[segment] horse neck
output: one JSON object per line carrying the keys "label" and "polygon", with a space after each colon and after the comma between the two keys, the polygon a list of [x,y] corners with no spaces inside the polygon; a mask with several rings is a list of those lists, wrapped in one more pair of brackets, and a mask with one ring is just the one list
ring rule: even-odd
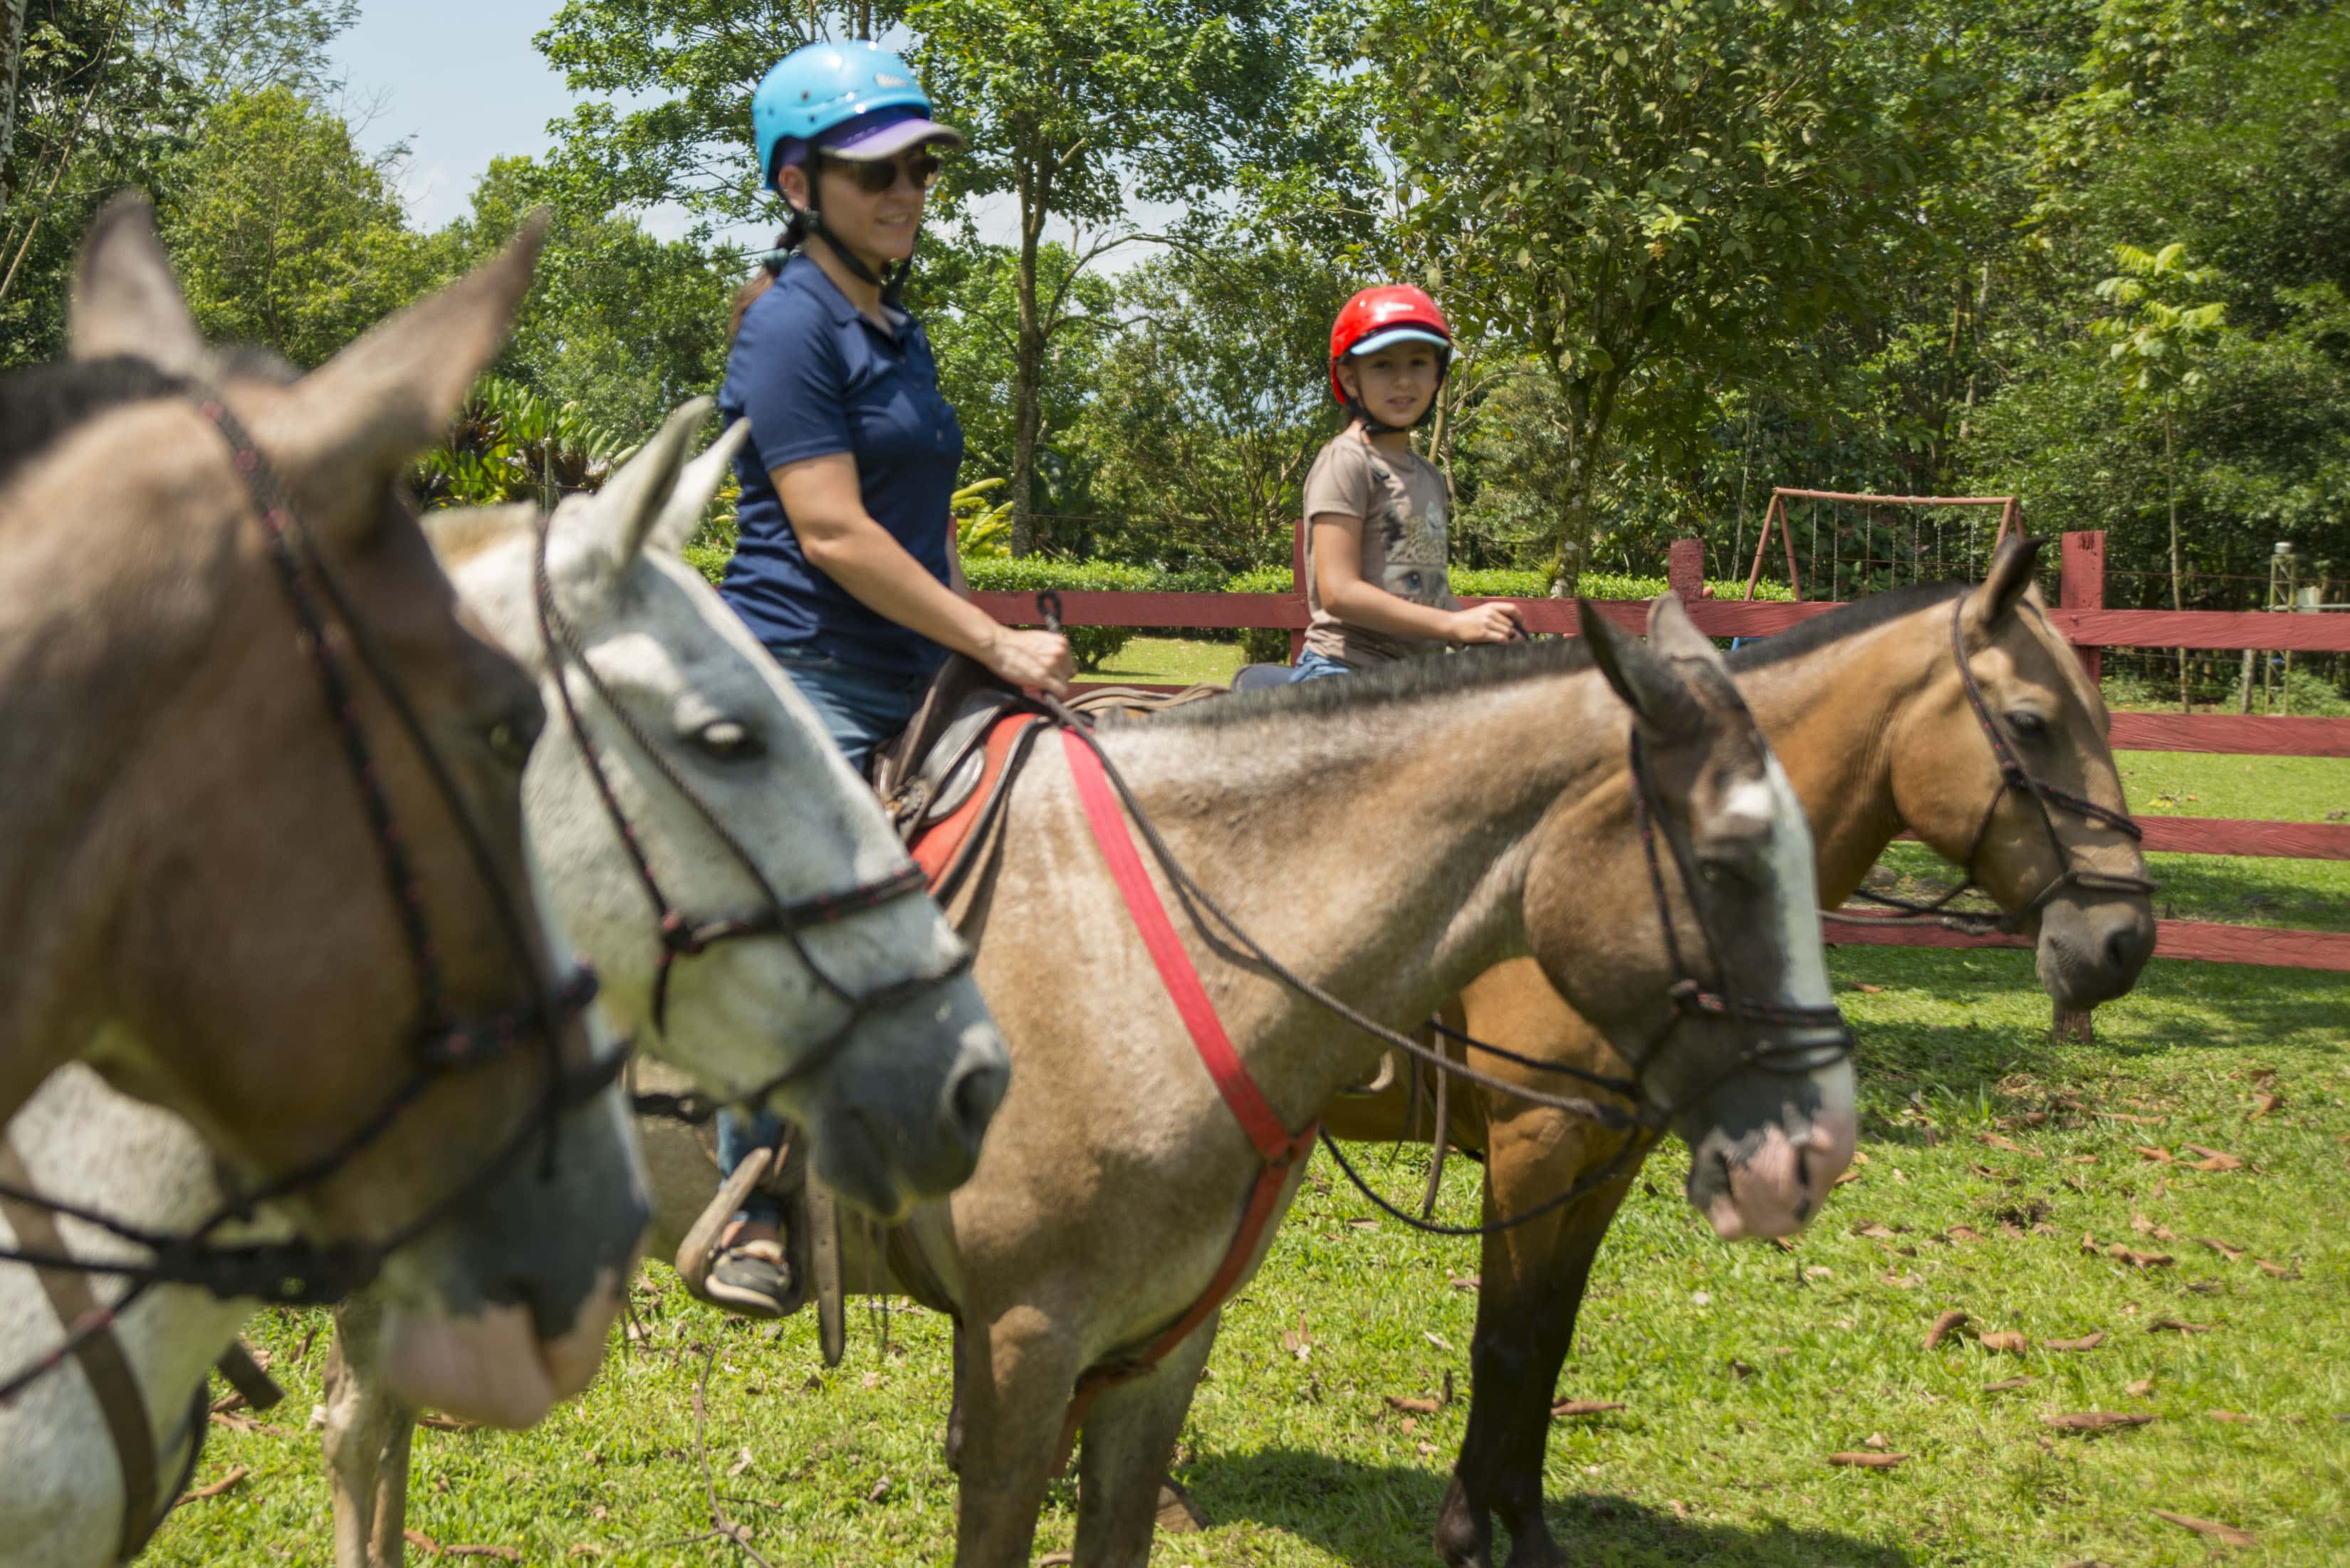
{"label": "horse neck", "polygon": [[[1577,670],[1433,698],[1367,704],[1312,720],[1281,710],[1218,726],[1142,724],[1108,731],[1104,741],[1177,858],[1242,927],[1295,971],[1388,1025],[1409,1029],[1479,972],[1525,947],[1521,896],[1534,830],[1554,808],[1622,772],[1627,716],[1596,674]],[[1217,956],[1206,974],[1231,1033],[1270,1096],[1297,1123],[1364,1069],[1378,1044],[1282,985],[1233,985],[1234,965]]]}
{"label": "horse neck", "polygon": [[1918,612],[1792,659],[1740,673],[1736,683],[1804,805],[1814,841],[1819,892],[1824,907],[1837,908],[1853,892],[1889,843],[1905,826],[1894,788],[1894,763],[1904,716],[1950,670],[1947,641],[1927,630],[1947,625],[1948,606]]}

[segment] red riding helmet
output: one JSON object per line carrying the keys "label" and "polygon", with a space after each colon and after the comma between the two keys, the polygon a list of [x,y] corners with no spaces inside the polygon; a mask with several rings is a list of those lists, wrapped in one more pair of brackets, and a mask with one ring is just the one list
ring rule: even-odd
{"label": "red riding helmet", "polygon": [[1330,378],[1335,399],[1343,406],[1350,402],[1337,377],[1337,362],[1350,355],[1371,352],[1403,342],[1426,342],[1439,348],[1439,382],[1448,367],[1454,342],[1447,319],[1433,300],[1423,290],[1408,286],[1385,286],[1361,290],[1342,307],[1334,323],[1330,341]]}

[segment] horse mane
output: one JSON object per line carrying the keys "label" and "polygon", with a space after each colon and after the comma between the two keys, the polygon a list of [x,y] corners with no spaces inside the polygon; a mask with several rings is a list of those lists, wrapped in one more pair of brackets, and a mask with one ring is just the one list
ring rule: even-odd
{"label": "horse mane", "polygon": [[0,373],[0,483],[78,425],[109,410],[136,402],[184,394],[190,383],[163,371],[146,359],[126,355],[87,360],[64,360]]}
{"label": "horse mane", "polygon": [[[0,484],[78,425],[118,408],[169,397],[186,398],[198,389],[195,380],[164,371],[142,357],[120,355],[84,360],[68,359],[0,372]],[[273,351],[256,345],[211,350],[212,369],[217,380],[257,379],[279,386],[290,385],[300,377],[295,367]]]}
{"label": "horse mane", "polygon": [[1216,701],[1187,703],[1149,715],[1154,730],[1179,723],[1216,729],[1267,716],[1319,716],[1438,699],[1595,669],[1592,654],[1581,637],[1497,646],[1474,646],[1450,654],[1397,659],[1349,677],[1301,682],[1237,693]]}
{"label": "horse mane", "polygon": [[1961,581],[1941,580],[1914,584],[1873,594],[1803,621],[1782,632],[1747,642],[1726,656],[1733,672],[1769,667],[1803,657],[1935,605],[1945,604],[1970,592],[1973,585]]}

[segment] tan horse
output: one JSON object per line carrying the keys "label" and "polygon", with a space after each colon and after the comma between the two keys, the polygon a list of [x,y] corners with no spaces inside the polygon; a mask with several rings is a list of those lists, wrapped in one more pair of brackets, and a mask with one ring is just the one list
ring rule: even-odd
{"label": "tan horse", "polygon": [[[390,1368],[408,1397],[503,1423],[526,1425],[594,1375],[646,1211],[610,1068],[557,981],[523,846],[517,781],[544,713],[528,676],[463,622],[398,483],[498,348],[530,275],[535,236],[395,318],[295,386],[238,374],[203,346],[140,202],[118,201],[92,225],[76,278],[69,364],[17,373],[0,389],[0,1118],[75,1057],[195,1123],[247,1188],[270,1193],[308,1236],[353,1249],[313,1257],[301,1283],[321,1293],[349,1285],[378,1263],[399,1312]],[[430,1222],[416,1241],[382,1259],[385,1243]]]}
{"label": "tan horse", "polygon": [[[2072,651],[2050,628],[2030,576],[2033,546],[2012,545],[2000,553],[1981,588],[1942,584],[1872,597],[1732,655],[1740,688],[1804,802],[1817,846],[1819,887],[1832,908],[1850,896],[1893,836],[1906,828],[1968,872],[2037,940],[2040,978],[2059,1002],[2085,1007],[2126,992],[2152,950],[2154,929],[2137,840],[2113,823],[2053,800],[2044,816],[2029,792],[2006,784],[1961,676],[1953,618],[1985,707],[2023,770],[2058,794],[2119,815],[2124,799],[2106,740],[2106,712]],[[1529,1219],[1484,1241],[1470,1420],[1436,1535],[1443,1561],[1459,1568],[1492,1563],[1491,1515],[1498,1511],[1513,1540],[1510,1568],[1537,1568],[1565,1562],[1543,1520],[1542,1473],[1551,1401],[1595,1254],[1646,1150],[1638,1150],[1595,1192],[1546,1216],[1530,1212],[1619,1156],[1621,1136],[1475,1086],[1452,1097],[1451,1135],[1486,1158],[1488,1220]],[[1615,1075],[1624,1066],[1604,1037],[1527,962],[1503,964],[1466,988],[1465,1032],[1525,1055]],[[1376,1101],[1339,1100],[1327,1120],[1346,1138],[1404,1136],[1409,1082]],[[1471,1053],[1499,1077],[1540,1085],[1557,1080]]]}
{"label": "tan horse", "polygon": [[[1300,974],[1391,1027],[1409,1023],[1506,955],[1523,951],[1643,1063],[1648,1106],[1699,1151],[1689,1196],[1717,1221],[1764,1235],[1800,1228],[1843,1168],[1855,1129],[1841,1027],[1763,1029],[1668,1004],[1668,987],[1688,979],[1762,1003],[1816,1010],[1826,1001],[1809,843],[1799,806],[1745,714],[1711,646],[1668,598],[1655,609],[1650,649],[1602,628],[1587,640],[1417,663],[1395,672],[1253,694],[1104,728],[1099,739],[1182,866]],[[1061,745],[1049,738],[1014,789],[1001,867],[970,920],[980,979],[1016,1066],[972,1180],[908,1223],[931,1282],[957,1318],[961,1568],[1024,1565],[1080,1376],[1125,1360],[1185,1318],[1224,1263],[1262,1166],[1196,1054],[1089,832]],[[1076,1563],[1094,1568],[1147,1560],[1159,1481],[1215,1333],[1211,1314],[1148,1375],[1102,1391],[1084,1421]],[[1339,1085],[1359,1079],[1379,1047],[1219,939],[1178,927],[1238,1053],[1285,1128],[1304,1127]],[[709,1199],[711,1169],[692,1140],[655,1124],[644,1130],[672,1233]],[[397,1439],[329,1445],[356,1454],[334,1482],[357,1512],[406,1484]],[[1627,732],[1636,726],[1648,756],[1662,876],[1653,892],[1627,777]],[[344,1389],[336,1414],[372,1433],[406,1417]],[[1679,973],[1659,931],[1660,896],[1696,973]],[[850,1247],[845,1278],[882,1281],[886,1264]],[[1283,1173],[1282,1208],[1303,1175],[1302,1160]],[[1261,1262],[1267,1227],[1240,1278]]]}

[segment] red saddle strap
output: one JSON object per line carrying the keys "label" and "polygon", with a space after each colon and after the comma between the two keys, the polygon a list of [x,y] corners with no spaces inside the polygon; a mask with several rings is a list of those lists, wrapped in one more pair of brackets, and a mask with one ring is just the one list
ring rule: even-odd
{"label": "red saddle strap", "polygon": [[1065,1468],[1076,1433],[1094,1398],[1106,1389],[1147,1373],[1218,1309],[1254,1255],[1294,1168],[1312,1154],[1319,1129],[1318,1118],[1295,1134],[1286,1130],[1238,1055],[1145,867],[1121,806],[1099,759],[1084,738],[1064,729],[1062,741],[1090,828],[1170,999],[1213,1082],[1258,1155],[1261,1165],[1236,1235],[1211,1283],[1185,1314],[1137,1356],[1091,1368],[1080,1376],[1064,1426],[1055,1469]]}

